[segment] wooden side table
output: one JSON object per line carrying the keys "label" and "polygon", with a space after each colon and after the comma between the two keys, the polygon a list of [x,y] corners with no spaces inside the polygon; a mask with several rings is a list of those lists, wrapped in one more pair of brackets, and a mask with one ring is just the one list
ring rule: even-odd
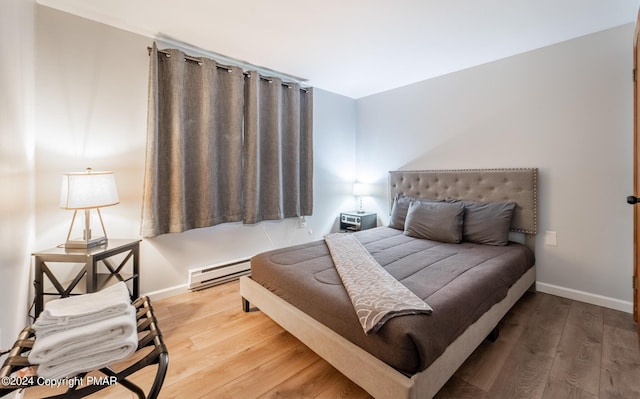
{"label": "wooden side table", "polygon": [[[84,249],[76,249],[57,247],[33,253],[35,260],[35,318],[42,312],[44,304],[44,295],[51,295],[65,297],[76,294],[72,292],[76,287],[80,288],[79,283],[82,279],[86,279],[85,291],[80,293],[90,293],[95,292],[120,281],[132,281],[132,290],[131,294],[132,300],[139,297],[139,261],[140,253],[139,246],[141,239],[109,239],[105,245]],[[54,273],[49,264],[54,263],[81,263],[85,265],[70,282],[61,283]],[[44,286],[45,275],[57,292],[45,291]],[[116,267],[111,258],[124,253],[124,257]],[[125,273],[125,266],[129,266],[127,271],[131,273]],[[100,263],[104,265],[103,269],[98,268]]]}

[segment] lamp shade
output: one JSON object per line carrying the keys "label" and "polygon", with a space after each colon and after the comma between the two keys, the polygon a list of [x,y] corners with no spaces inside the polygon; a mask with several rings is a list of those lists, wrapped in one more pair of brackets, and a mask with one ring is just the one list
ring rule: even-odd
{"label": "lamp shade", "polygon": [[353,186],[353,195],[359,197],[365,196],[369,196],[371,192],[370,187],[370,185],[363,183],[356,182]]}
{"label": "lamp shade", "polygon": [[87,172],[69,173],[63,175],[60,202],[60,208],[78,210],[104,207],[118,204],[119,200],[113,172],[95,172],[87,169]]}

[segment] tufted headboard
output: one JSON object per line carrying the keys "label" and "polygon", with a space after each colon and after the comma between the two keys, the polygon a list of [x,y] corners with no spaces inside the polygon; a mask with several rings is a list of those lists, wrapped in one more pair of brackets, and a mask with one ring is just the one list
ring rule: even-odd
{"label": "tufted headboard", "polygon": [[512,221],[511,230],[528,234],[537,234],[537,168],[523,168],[521,169],[483,169],[449,170],[395,171],[389,171],[389,188],[391,203],[397,194],[402,194],[413,197],[433,199],[452,199],[469,200],[485,202],[495,202],[511,201],[517,204]]}

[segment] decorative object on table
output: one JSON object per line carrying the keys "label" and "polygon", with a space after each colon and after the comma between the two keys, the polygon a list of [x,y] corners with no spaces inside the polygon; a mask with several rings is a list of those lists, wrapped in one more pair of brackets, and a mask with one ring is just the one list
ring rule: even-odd
{"label": "decorative object on table", "polygon": [[377,214],[374,212],[366,212],[351,211],[347,212],[341,212],[339,219],[339,229],[343,232],[354,232],[377,227]]}
{"label": "decorative object on table", "polygon": [[[87,248],[102,245],[107,242],[107,235],[99,208],[118,204],[119,200],[113,172],[95,172],[91,168],[87,168],[86,172],[69,173],[63,174],[60,201],[60,208],[74,210],[73,218],[70,226],[65,245],[66,248]],[[84,229],[82,238],[70,239],[78,210],[84,210]],[[96,209],[104,235],[100,237],[93,237],[91,230],[91,209]]]}
{"label": "decorative object on table", "polygon": [[359,202],[359,208],[356,212],[361,214],[366,212],[363,209],[363,205],[362,198],[366,196],[371,196],[371,186],[368,184],[357,182],[353,183],[353,195],[358,198]]}
{"label": "decorative object on table", "polygon": [[30,363],[38,365],[38,376],[54,379],[73,377],[79,373],[101,368],[113,363],[127,358],[137,350],[138,344],[136,310],[131,304],[128,289],[123,281],[96,293],[54,300],[47,303],[43,312],[32,326],[35,331],[36,340],[28,357]]}

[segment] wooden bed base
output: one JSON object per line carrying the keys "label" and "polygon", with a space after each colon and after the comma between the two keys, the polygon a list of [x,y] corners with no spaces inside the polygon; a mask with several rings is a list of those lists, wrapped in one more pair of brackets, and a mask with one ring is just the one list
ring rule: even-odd
{"label": "wooden bed base", "polygon": [[505,299],[495,305],[450,345],[441,356],[426,369],[410,377],[401,373],[344,338],[246,276],[240,278],[240,291],[243,301],[243,308],[246,312],[249,308],[248,302],[254,305],[351,380],[377,399],[421,399],[433,397],[480,344],[491,332],[508,311],[526,291],[535,286],[535,265],[511,287]]}

